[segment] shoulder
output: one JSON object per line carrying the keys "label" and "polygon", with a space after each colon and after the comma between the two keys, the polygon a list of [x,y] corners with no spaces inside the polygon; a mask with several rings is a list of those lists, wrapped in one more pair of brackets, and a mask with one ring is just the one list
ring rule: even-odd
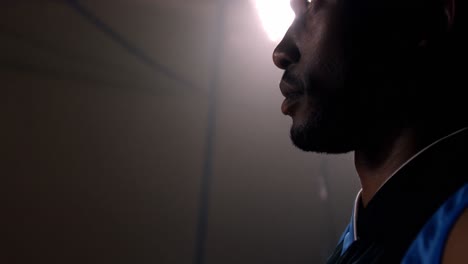
{"label": "shoulder", "polygon": [[403,263],[415,263],[417,259],[419,263],[441,263],[445,264],[458,263],[468,263],[468,182],[464,186],[457,191],[439,207],[437,211],[430,217],[424,226],[419,232],[415,239],[406,252]]}
{"label": "shoulder", "polygon": [[463,263],[468,263],[468,247],[467,249],[468,241],[468,209],[465,209],[461,216],[457,220],[455,224],[449,234],[445,247],[442,260],[442,264]]}

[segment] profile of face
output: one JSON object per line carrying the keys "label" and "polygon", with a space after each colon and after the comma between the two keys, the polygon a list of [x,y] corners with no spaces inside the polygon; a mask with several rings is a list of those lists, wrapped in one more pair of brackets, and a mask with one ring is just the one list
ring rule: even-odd
{"label": "profile of face", "polygon": [[404,125],[407,106],[414,100],[414,95],[411,91],[411,82],[418,73],[414,70],[421,61],[417,50],[420,39],[413,34],[419,25],[410,6],[398,7],[395,1],[347,0],[292,0],[291,5],[297,17],[273,53],[274,64],[285,71],[279,86],[285,99],[281,107],[283,113],[292,117],[291,139],[298,148],[307,151],[331,153],[343,153],[355,150],[360,144],[364,144],[380,129]]}

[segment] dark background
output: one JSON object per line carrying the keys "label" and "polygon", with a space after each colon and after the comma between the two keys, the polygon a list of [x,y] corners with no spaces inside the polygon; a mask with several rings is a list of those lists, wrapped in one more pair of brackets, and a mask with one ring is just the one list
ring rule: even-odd
{"label": "dark background", "polygon": [[265,34],[252,1],[240,0],[223,2],[215,0],[142,0],[48,1],[0,1],[0,123],[1,156],[0,176],[0,263],[131,263],[186,264],[193,263],[224,264],[321,263],[326,259],[348,221],[358,186],[351,155],[327,156],[301,152],[293,147],[289,139],[290,118],[280,113],[282,99],[278,86],[282,73],[272,65],[271,53],[275,45]]}

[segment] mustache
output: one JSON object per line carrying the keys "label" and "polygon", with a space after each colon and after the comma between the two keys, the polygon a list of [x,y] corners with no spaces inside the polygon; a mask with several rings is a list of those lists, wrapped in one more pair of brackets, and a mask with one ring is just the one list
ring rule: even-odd
{"label": "mustache", "polygon": [[318,93],[323,92],[323,88],[329,87],[330,83],[326,80],[333,80],[333,83],[342,83],[346,80],[346,75],[344,71],[343,64],[336,60],[327,60],[327,61],[318,63],[315,67],[307,70],[302,75],[300,71],[295,70],[298,69],[294,66],[286,69],[283,73],[282,80],[292,86],[300,89],[305,92]]}
{"label": "mustache", "polygon": [[285,70],[282,77],[282,81],[283,81],[294,87],[301,88],[299,89],[304,90],[305,87],[303,82],[301,80],[300,76],[299,76],[290,70]]}

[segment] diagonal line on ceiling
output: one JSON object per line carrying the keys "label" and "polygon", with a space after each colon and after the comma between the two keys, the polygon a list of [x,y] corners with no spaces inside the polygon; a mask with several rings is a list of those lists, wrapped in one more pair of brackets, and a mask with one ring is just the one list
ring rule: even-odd
{"label": "diagonal line on ceiling", "polygon": [[198,89],[197,85],[183,77],[178,74],[177,73],[151,58],[145,51],[139,48],[113,29],[113,28],[101,19],[88,8],[80,3],[79,0],[65,0],[68,5],[75,11],[80,15],[85,18],[96,27],[96,28],[104,33],[115,42],[124,48],[128,52],[147,65],[153,69],[163,74],[179,83],[185,87]]}

